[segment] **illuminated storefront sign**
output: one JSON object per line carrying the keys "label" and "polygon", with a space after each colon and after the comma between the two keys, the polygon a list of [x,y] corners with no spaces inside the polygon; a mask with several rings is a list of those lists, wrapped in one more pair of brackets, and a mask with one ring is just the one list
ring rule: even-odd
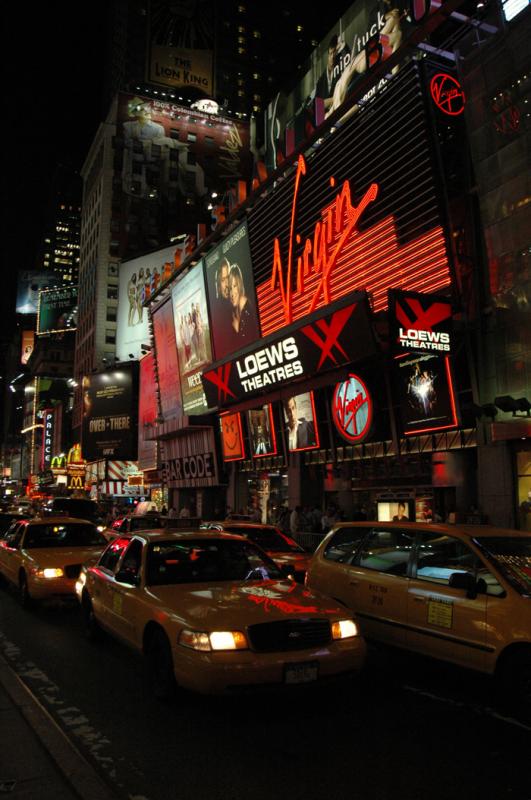
{"label": "illuminated storefront sign", "polygon": [[448,298],[394,290],[389,292],[389,311],[392,349],[394,353],[415,350],[436,352],[448,354],[452,351],[452,307]]}
{"label": "illuminated storefront sign", "polygon": [[79,466],[69,465],[67,468],[67,489],[72,491],[79,490],[83,490],[85,486],[86,471],[84,466]]}
{"label": "illuminated storefront sign", "polygon": [[376,352],[365,294],[359,293],[352,297],[350,303],[341,307],[333,306],[326,315],[321,311],[306,318],[305,322],[285,328],[283,336],[272,336],[262,341],[260,347],[243,353],[235,359],[217,365],[202,374],[203,385],[209,406],[222,406],[290,384],[296,378],[328,371]]}
{"label": "illuminated storefront sign", "polygon": [[208,478],[212,480],[215,476],[215,457],[214,453],[206,453],[202,454],[172,459],[163,463],[163,469],[166,482],[169,486],[177,484],[184,485],[191,480]]}
{"label": "illuminated storefront sign", "polygon": [[54,414],[53,409],[47,409],[43,411],[43,436],[41,462],[41,470],[45,470],[51,468],[52,460],[53,441],[54,431]]}
{"label": "illuminated storefront sign", "polygon": [[439,110],[445,114],[451,116],[457,116],[463,113],[465,105],[465,94],[458,80],[451,75],[444,73],[438,73],[431,78],[430,86],[430,90],[433,101]]}
{"label": "illuminated storefront sign", "polygon": [[338,384],[335,388],[332,403],[332,419],[340,435],[349,442],[358,443],[364,440],[370,431],[373,413],[373,405],[371,397],[363,381],[357,376],[351,373],[346,381]]}

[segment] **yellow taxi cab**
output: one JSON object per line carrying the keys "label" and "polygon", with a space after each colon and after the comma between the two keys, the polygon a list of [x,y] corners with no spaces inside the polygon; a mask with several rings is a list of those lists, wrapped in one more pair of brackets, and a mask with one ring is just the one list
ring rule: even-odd
{"label": "yellow taxi cab", "polygon": [[327,598],[283,577],[282,572],[268,556],[247,539],[227,534],[195,530],[191,532],[143,531],[117,539],[110,543],[97,564],[85,570],[79,588],[82,609],[88,636],[93,638],[102,629],[144,654],[151,691],[160,698],[170,697],[176,685],[203,693],[221,693],[237,688],[315,683],[360,671],[364,661],[365,647],[352,614]]}
{"label": "yellow taxi cab", "polygon": [[0,574],[18,588],[22,607],[28,607],[32,602],[59,597],[75,597],[75,584],[84,563],[96,562],[108,542],[94,524],[75,518],[47,516],[14,522],[0,540]]}
{"label": "yellow taxi cab", "polygon": [[324,592],[354,611],[365,637],[486,673],[499,675],[516,695],[531,706],[531,534],[489,527],[413,523],[353,522],[337,524],[318,547],[310,564],[306,581],[309,588]]}
{"label": "yellow taxi cab", "polygon": [[303,583],[311,556],[302,547],[289,536],[285,534],[276,526],[244,521],[225,520],[225,521],[202,522],[201,528],[222,531],[246,537],[263,549],[279,567],[288,566],[295,580]]}

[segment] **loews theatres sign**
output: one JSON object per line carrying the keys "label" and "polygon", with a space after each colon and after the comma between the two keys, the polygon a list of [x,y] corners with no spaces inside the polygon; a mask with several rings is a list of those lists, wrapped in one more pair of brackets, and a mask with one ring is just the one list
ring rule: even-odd
{"label": "loews theatres sign", "polygon": [[452,349],[452,307],[448,298],[431,295],[395,290],[391,290],[389,294],[389,313],[392,349],[394,353],[401,353],[413,351],[436,352],[449,355]]}
{"label": "loews theatres sign", "polygon": [[350,303],[328,307],[326,313],[322,310],[306,317],[305,321],[284,329],[283,334],[269,337],[228,361],[216,364],[202,375],[203,384],[209,407],[224,406],[280,388],[296,379],[331,370],[372,354],[376,349],[365,292],[349,297]]}

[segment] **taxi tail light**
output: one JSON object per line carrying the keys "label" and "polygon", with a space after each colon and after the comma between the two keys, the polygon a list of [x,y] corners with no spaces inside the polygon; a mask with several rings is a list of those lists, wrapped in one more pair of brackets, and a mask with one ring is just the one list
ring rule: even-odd
{"label": "taxi tail light", "polygon": [[191,631],[185,629],[181,631],[179,638],[179,644],[192,649],[204,652],[235,650],[248,649],[247,639],[243,633],[238,631],[219,631],[210,633],[197,631]]}
{"label": "taxi tail light", "polygon": [[338,620],[332,624],[332,638],[335,640],[339,640],[348,638],[352,638],[358,635],[358,629],[356,623],[351,619]]}

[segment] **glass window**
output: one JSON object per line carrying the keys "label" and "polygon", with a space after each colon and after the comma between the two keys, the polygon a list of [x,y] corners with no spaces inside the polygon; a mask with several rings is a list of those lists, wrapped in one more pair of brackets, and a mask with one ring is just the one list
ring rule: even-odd
{"label": "glass window", "polygon": [[394,528],[373,529],[364,542],[358,559],[359,565],[364,568],[390,574],[406,576],[410,558],[414,548],[415,533]]}
{"label": "glass window", "polygon": [[[521,595],[531,595],[531,536],[508,536],[506,537],[478,537],[475,542],[500,571],[503,575]],[[489,588],[491,584],[487,581]]]}
{"label": "glass window", "polygon": [[49,524],[29,525],[24,541],[24,548],[31,549],[57,547],[72,547],[105,546],[106,540],[94,525],[81,523],[77,524]]}
{"label": "glass window", "polygon": [[124,538],[116,540],[110,544],[103,554],[99,562],[99,566],[104,568],[114,573],[114,571],[122,554],[129,543],[131,539],[122,539]]}
{"label": "glass window", "polygon": [[121,567],[121,572],[124,572],[132,578],[137,578],[139,574],[141,565],[142,557],[143,545],[141,541],[137,539],[134,539],[125,552]]}
{"label": "glass window", "polygon": [[471,574],[478,582],[478,592],[496,596],[504,595],[504,590],[495,577],[486,567],[478,556],[470,549],[466,543],[455,537],[438,535],[427,532],[419,533],[419,540],[417,550],[416,579],[449,586],[451,574]]}
{"label": "glass window", "polygon": [[355,556],[359,546],[368,529],[364,527],[356,527],[342,527],[336,532],[327,546],[323,554],[325,559],[339,562],[340,563],[351,563]]}

